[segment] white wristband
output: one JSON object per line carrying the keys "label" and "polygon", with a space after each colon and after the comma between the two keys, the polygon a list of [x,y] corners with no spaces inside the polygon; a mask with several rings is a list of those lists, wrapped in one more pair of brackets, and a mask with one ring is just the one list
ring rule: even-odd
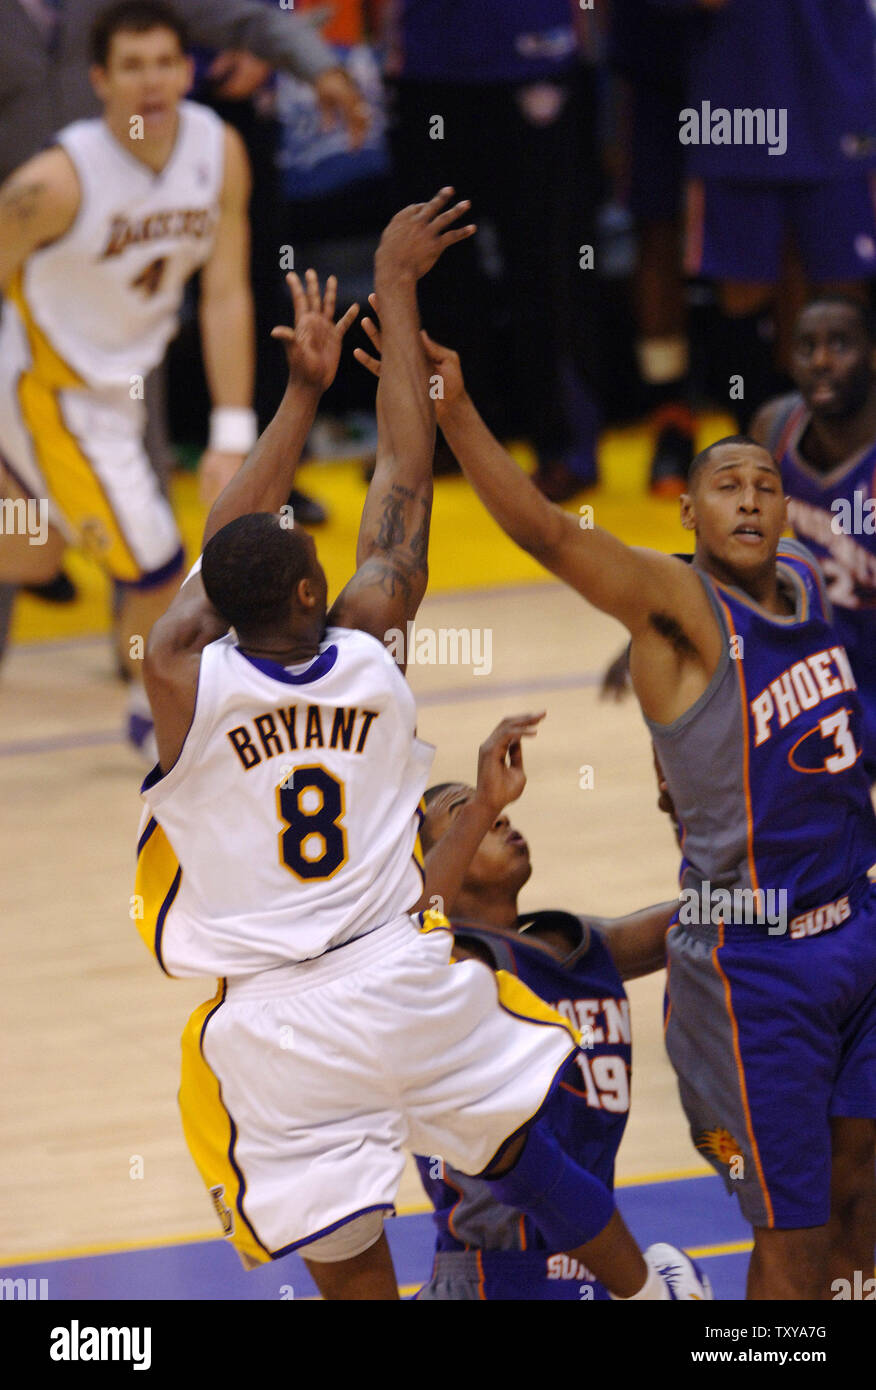
{"label": "white wristband", "polygon": [[211,410],[208,448],[219,452],[236,454],[250,452],[257,439],[257,418],[254,411],[247,407],[218,407]]}

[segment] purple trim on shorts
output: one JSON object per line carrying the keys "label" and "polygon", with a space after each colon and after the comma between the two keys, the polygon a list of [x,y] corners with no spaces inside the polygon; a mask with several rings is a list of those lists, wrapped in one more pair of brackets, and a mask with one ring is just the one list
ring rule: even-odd
{"label": "purple trim on shorts", "polygon": [[259,658],[248,655],[238,644],[234,649],[252,665],[271,678],[288,684],[297,685],[312,683],[326,675],[335,665],[338,654],[337,648],[334,644],[324,649],[302,673],[296,675],[289,672],[285,667],[267,658]]}
{"label": "purple trim on shorts", "polygon": [[271,1259],[279,1259],[292,1252],[298,1250],[302,1247],[332,1233],[339,1228],[362,1215],[378,1210],[389,1211],[394,1214],[396,1209],[393,1203],[377,1203],[357,1211],[308,1236],[301,1240],[291,1243],[271,1254]]}
{"label": "purple trim on shorts", "polygon": [[114,582],[126,590],[147,591],[159,587],[176,574],[184,566],[184,552],[181,546],[166,564],[141,576],[139,579],[131,581],[114,578]]}

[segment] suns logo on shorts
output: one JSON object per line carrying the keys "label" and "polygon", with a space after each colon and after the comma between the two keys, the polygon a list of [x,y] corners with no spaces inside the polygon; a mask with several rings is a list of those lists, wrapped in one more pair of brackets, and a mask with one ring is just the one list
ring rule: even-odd
{"label": "suns logo on shorts", "polygon": [[696,1137],[695,1144],[698,1149],[715,1157],[719,1162],[729,1165],[740,1156],[741,1150],[740,1145],[728,1130],[722,1127],[716,1127],[715,1129],[703,1131]]}
{"label": "suns logo on shorts", "polygon": [[233,1211],[223,1202],[224,1192],[224,1186],[218,1185],[209,1189],[214,1207],[221,1223],[224,1237],[230,1237],[234,1231],[234,1224]]}

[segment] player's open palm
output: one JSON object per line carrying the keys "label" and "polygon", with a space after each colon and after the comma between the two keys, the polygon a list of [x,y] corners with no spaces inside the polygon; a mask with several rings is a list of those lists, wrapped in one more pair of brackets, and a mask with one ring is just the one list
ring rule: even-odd
{"label": "player's open palm", "polygon": [[546,712],[537,714],[514,716],[503,719],[479,748],[477,784],[477,795],[490,805],[497,816],[504,806],[520,797],[527,781],[523,767],[521,739],[535,735],[537,727]]}
{"label": "player's open palm", "polygon": [[[441,377],[442,391],[435,399],[436,416],[440,423],[441,416],[466,392],[459,354],[452,349],[435,342],[425,331],[421,329],[421,337],[433,374]],[[361,325],[377,355],[372,355],[359,348],[355,348],[353,354],[356,360],[376,377],[380,376],[381,333],[377,322],[369,317],[364,317]],[[369,297],[369,303],[374,313],[379,313],[377,297],[373,292]]]}
{"label": "player's open palm", "polygon": [[294,327],[280,326],[273,329],[271,336],[283,343],[291,380],[324,392],[331,384],[337,371],[344,336],[359,312],[359,304],[353,304],[338,322],[334,322],[337,292],[337,280],[333,275],[328,278],[323,298],[316,272],[309,268],[305,274],[305,286],[293,271],[286,277],[292,297],[294,313]]}
{"label": "player's open palm", "polygon": [[460,201],[450,208],[446,206],[454,192],[453,187],[445,187],[427,203],[407,206],[395,215],[384,230],[376,255],[375,264],[382,262],[394,272],[413,274],[417,280],[427,273],[447,247],[473,235],[477,227],[471,224],[456,228],[452,225],[470,206],[469,200]]}

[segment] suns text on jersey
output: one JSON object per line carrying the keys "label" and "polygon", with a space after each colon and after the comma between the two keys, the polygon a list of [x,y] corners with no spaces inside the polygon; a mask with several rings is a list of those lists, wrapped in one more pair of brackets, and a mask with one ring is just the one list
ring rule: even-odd
{"label": "suns text on jersey", "polygon": [[580,1030],[584,1038],[584,1046],[600,1045],[604,1042],[611,1044],[629,1043],[631,1039],[629,1004],[627,1000],[610,997],[599,999],[561,999],[554,1004],[555,1009],[575,1027]]}
{"label": "suns text on jersey", "polygon": [[341,707],[329,708],[309,703],[305,706],[292,705],[263,713],[225,732],[243,768],[247,770],[276,755],[315,747],[337,749],[363,754],[373,721],[379,717],[378,711]]}
{"label": "suns text on jersey", "polygon": [[779,729],[784,728],[802,713],[843,692],[856,690],[857,687],[845,649],[839,646],[833,647],[814,653],[795,663],[772,680],[749,704],[754,723],[754,746],[759,746],[769,740],[774,730],[772,722],[776,716]]}

